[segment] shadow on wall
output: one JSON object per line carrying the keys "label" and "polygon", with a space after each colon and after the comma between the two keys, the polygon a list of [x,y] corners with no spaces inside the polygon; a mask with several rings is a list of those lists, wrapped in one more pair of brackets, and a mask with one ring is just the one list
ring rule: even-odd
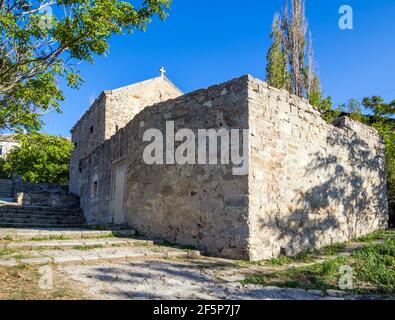
{"label": "shadow on wall", "polygon": [[[306,177],[318,176],[326,181],[300,193],[294,200],[295,208],[288,214],[279,213],[269,221],[269,225],[280,230],[278,241],[282,244],[280,254],[293,255],[304,250],[309,250],[333,243],[343,242],[360,236],[378,229],[387,227],[388,219],[386,185],[381,183],[386,180],[384,157],[379,154],[373,154],[368,144],[363,140],[359,138],[357,133],[348,129],[343,132],[335,128],[326,138],[327,145],[342,152],[325,156],[319,152],[314,155],[305,172]],[[267,228],[268,222],[261,220],[261,229]],[[332,176],[328,176],[328,172],[333,172]],[[347,166],[343,165],[347,160]]]}

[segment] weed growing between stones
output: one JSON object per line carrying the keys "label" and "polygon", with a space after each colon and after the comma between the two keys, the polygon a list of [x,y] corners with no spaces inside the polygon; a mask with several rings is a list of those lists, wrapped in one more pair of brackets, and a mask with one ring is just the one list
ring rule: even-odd
{"label": "weed growing between stones", "polygon": [[80,246],[74,246],[73,249],[80,251],[89,251],[89,250],[102,248],[105,246],[101,245],[87,246],[82,245]]}

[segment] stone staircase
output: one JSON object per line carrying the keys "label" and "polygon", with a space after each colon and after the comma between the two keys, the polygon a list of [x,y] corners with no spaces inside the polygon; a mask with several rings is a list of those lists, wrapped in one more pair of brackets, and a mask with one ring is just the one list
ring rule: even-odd
{"label": "stone staircase", "polygon": [[80,208],[60,208],[38,207],[25,207],[13,205],[6,205],[4,206],[0,206],[0,227],[13,228],[65,228],[69,229],[78,228],[82,228],[85,224],[85,220]]}
{"label": "stone staircase", "polygon": [[0,266],[7,267],[22,265],[46,265],[50,264],[65,265],[101,265],[105,263],[120,263],[158,259],[183,258],[198,258],[200,255],[199,251],[176,247],[157,244],[153,241],[136,237],[134,230],[99,230],[77,229],[72,230],[34,229],[0,229]]}

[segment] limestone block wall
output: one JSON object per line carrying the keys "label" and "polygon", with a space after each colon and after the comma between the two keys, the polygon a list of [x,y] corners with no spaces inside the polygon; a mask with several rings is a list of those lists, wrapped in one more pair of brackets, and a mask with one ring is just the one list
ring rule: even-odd
{"label": "limestone block wall", "polygon": [[319,113],[305,101],[286,92],[270,88],[265,83],[250,77],[249,101],[251,140],[251,153],[249,185],[250,215],[250,259],[266,259],[283,254],[292,255],[304,250],[312,249],[358,237],[387,226],[388,218],[388,207],[386,193],[385,160],[382,141],[377,132],[371,128],[345,117],[338,119],[333,126],[322,120]]}
{"label": "limestone block wall", "polygon": [[[83,160],[82,171],[81,205],[88,222],[92,224],[107,224],[113,220],[110,205],[111,180],[112,168],[118,161],[127,161],[127,183],[125,199],[126,215],[126,222],[140,233],[146,236],[184,245],[190,245],[204,250],[213,255],[248,259],[248,175],[236,176],[232,174],[233,165],[147,165],[143,160],[143,150],[149,143],[143,143],[143,135],[146,130],[153,128],[165,133],[166,121],[174,121],[175,131],[186,128],[192,129],[197,135],[197,129],[218,129],[223,128],[248,129],[248,94],[247,78],[243,77],[232,82],[202,90],[146,108],[135,117],[128,125],[100,147],[89,157]],[[96,196],[92,195],[92,179],[96,179],[98,190]]]}
{"label": "limestone block wall", "polygon": [[246,78],[242,78],[221,85],[198,91],[170,101],[147,108],[134,119],[126,128],[128,132],[128,152],[127,195],[126,204],[127,222],[141,233],[149,237],[160,238],[169,242],[192,246],[202,249],[212,255],[239,258],[248,258],[248,239],[249,235],[248,220],[248,175],[236,176],[232,173],[233,165],[146,165],[142,159],[143,151],[147,143],[142,143],[144,130],[155,128],[165,133],[165,121],[175,121],[175,131],[186,128],[193,130],[197,137],[197,129],[248,129],[248,90]]}
{"label": "limestone block wall", "polygon": [[66,195],[69,193],[68,186],[66,185],[53,184],[45,183],[39,183],[21,182],[19,186],[18,187],[16,182],[14,187],[16,192],[33,193],[42,193],[57,194],[61,194]]}
{"label": "limestone block wall", "polygon": [[106,141],[99,147],[88,157],[84,158],[81,162],[81,187],[80,206],[83,211],[88,224],[95,225],[107,225],[112,224],[114,218],[110,208],[111,194],[111,182],[113,171],[112,172],[113,165],[122,160],[126,159],[128,153],[127,148],[127,138],[125,129],[121,129],[112,139]]}
{"label": "limestone block wall", "polygon": [[105,110],[106,125],[105,126],[105,138],[106,140],[110,138],[121,128],[122,128],[127,124],[140,112],[146,107],[154,104],[176,98],[183,94],[177,87],[175,87],[166,77],[158,77],[152,79],[115,90],[107,92],[107,102]]}
{"label": "limestone block wall", "polygon": [[82,182],[80,176],[81,166],[79,161],[90,154],[105,141],[109,139],[128,123],[141,111],[147,106],[183,95],[181,91],[165,77],[158,77],[111,91],[104,91],[85,114],[72,130],[72,141],[75,145],[75,149],[72,153],[70,168],[70,191],[75,194],[79,195]]}
{"label": "limestone block wall", "polygon": [[80,204],[79,198],[75,195],[55,193],[45,192],[41,192],[39,193],[18,193],[16,198],[18,205],[26,207],[40,207],[63,208],[78,208]]}
{"label": "limestone block wall", "polygon": [[[388,218],[384,155],[382,142],[376,130],[342,117],[333,125],[322,120],[318,112],[305,101],[283,91],[270,88],[264,83],[250,76],[245,76],[231,81],[144,108],[128,124],[81,161],[81,206],[89,224],[106,224],[114,222],[111,207],[111,184],[114,166],[123,161],[127,167],[125,200],[126,222],[143,235],[201,249],[212,255],[240,259],[261,260],[284,254],[295,254],[301,251],[351,239],[386,226]],[[249,173],[243,176],[233,176],[233,165],[147,165],[143,160],[143,150],[149,143],[143,141],[144,131],[153,128],[165,133],[166,121],[175,121],[175,131],[186,128],[191,129],[196,133],[198,129],[249,129]]]}
{"label": "limestone block wall", "polygon": [[70,169],[70,180],[69,184],[70,192],[79,196],[80,186],[80,160],[89,155],[105,141],[105,115],[104,110],[107,103],[106,94],[103,92],[81,119],[74,127],[71,132],[72,134],[72,141],[75,147],[71,154]]}

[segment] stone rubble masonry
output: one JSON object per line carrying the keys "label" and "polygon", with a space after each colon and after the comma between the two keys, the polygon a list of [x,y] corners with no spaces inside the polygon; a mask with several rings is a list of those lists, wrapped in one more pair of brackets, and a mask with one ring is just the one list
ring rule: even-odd
{"label": "stone rubble masonry", "polygon": [[[116,164],[125,163],[127,167],[125,199],[126,223],[144,236],[195,247],[211,255],[236,259],[259,260],[308,250],[358,237],[387,226],[388,210],[383,142],[374,129],[345,118],[338,119],[334,125],[326,123],[308,102],[284,91],[272,88],[263,82],[248,75],[207,89],[197,91],[143,108],[127,125],[82,158],[80,165],[81,173],[71,179],[80,186],[81,206],[89,224],[110,224],[114,221],[111,206],[112,177]],[[249,175],[235,176],[232,172],[233,165],[146,165],[143,160],[143,150],[149,143],[143,143],[143,133],[152,127],[165,133],[166,121],[175,121],[175,130],[187,128],[197,133],[197,129],[249,129]],[[86,125],[82,121],[72,137],[77,140],[77,131]],[[86,139],[86,133],[82,133],[80,143]],[[97,189],[92,193],[94,182]]]}
{"label": "stone rubble masonry", "polygon": [[326,122],[321,118],[319,112],[303,100],[286,92],[271,88],[259,80],[253,79],[249,82],[249,121],[251,145],[251,153],[249,181],[249,224],[250,228],[249,255],[251,260],[275,257],[281,254],[294,255],[304,250],[310,250],[334,243],[340,243],[386,227],[388,223],[388,210],[384,148],[383,142],[375,129],[343,117],[336,120],[333,125]]}
{"label": "stone rubble masonry", "polygon": [[72,157],[70,165],[70,192],[79,195],[80,191],[79,179],[80,171],[80,161],[91,153],[105,141],[112,137],[118,130],[122,128],[147,106],[173,98],[179,97],[183,93],[165,77],[158,77],[149,80],[110,91],[104,91],[72,129],[72,141],[75,145],[75,149],[72,153]]}
{"label": "stone rubble masonry", "polygon": [[16,198],[18,205],[25,207],[38,207],[61,208],[78,208],[80,204],[80,201],[78,196],[70,194],[66,194],[43,192],[37,193],[18,193]]}
{"label": "stone rubble masonry", "polygon": [[50,184],[46,183],[36,183],[24,182],[26,183],[21,183],[19,189],[15,187],[16,191],[16,192],[33,193],[45,193],[54,194],[67,195],[69,192],[69,186],[67,185]]}
{"label": "stone rubble masonry", "polygon": [[10,190],[10,194],[13,194],[13,198],[17,198],[20,193],[30,194],[34,193],[39,194],[39,193],[54,194],[65,195],[69,194],[69,185],[64,185],[45,183],[37,183],[23,182],[22,177],[18,176],[10,180],[1,180],[8,183]]}

